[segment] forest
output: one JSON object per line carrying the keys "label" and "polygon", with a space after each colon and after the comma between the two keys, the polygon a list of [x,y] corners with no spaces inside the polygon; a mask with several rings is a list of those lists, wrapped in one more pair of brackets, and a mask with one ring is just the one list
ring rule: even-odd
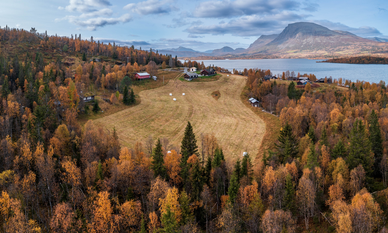
{"label": "forest", "polygon": [[364,56],[361,56],[357,57],[351,57],[337,58],[329,59],[321,62],[336,63],[340,63],[359,64],[388,64],[388,58],[380,57]]}
{"label": "forest", "polygon": [[[259,99],[265,108],[277,115],[282,125],[279,136],[270,149],[253,154],[245,154],[233,164],[228,160],[214,135],[204,135],[199,141],[190,122],[184,122],[185,132],[180,146],[172,148],[166,138],[137,143],[133,148],[122,147],[115,128],[107,131],[95,126],[91,120],[82,126],[78,121],[79,114],[84,114],[87,109],[82,97],[96,90],[110,90],[117,101],[127,101],[133,72],[144,70],[154,71],[156,67],[180,65],[177,59],[154,52],[71,38],[42,35],[32,32],[6,28],[0,30],[0,72],[2,85],[0,107],[0,232],[258,232],[383,232],[387,232],[388,202],[388,158],[387,154],[388,130],[387,90],[384,82],[370,84],[366,82],[349,83],[349,89],[327,84],[322,88],[296,89],[294,82],[264,81],[264,76],[271,71],[247,70],[247,88],[250,96]],[[70,66],[61,61],[70,56],[82,58],[81,63]],[[30,49],[33,53],[20,54],[20,46]],[[107,60],[100,62],[90,61],[95,55]]]}

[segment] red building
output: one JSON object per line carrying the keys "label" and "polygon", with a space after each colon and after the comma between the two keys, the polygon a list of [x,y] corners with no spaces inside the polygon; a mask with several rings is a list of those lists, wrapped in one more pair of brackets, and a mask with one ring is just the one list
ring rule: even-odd
{"label": "red building", "polygon": [[151,78],[150,74],[149,74],[145,72],[143,73],[136,73],[135,77],[137,77],[135,78],[140,80],[143,79],[147,79]]}

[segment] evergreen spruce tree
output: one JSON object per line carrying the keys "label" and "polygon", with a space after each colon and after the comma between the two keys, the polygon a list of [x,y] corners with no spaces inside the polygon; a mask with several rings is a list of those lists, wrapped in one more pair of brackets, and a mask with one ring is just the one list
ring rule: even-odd
{"label": "evergreen spruce tree", "polygon": [[288,87],[288,94],[287,94],[290,99],[296,99],[297,94],[296,96],[296,94],[295,83],[293,82],[292,81]]}
{"label": "evergreen spruce tree", "polygon": [[130,102],[131,104],[135,104],[136,102],[135,95],[133,89],[131,88],[130,98]]}
{"label": "evergreen spruce tree", "polygon": [[82,56],[82,61],[86,61],[87,59],[86,58],[86,54],[84,52]]}
{"label": "evergreen spruce tree", "polygon": [[286,177],[285,192],[284,198],[285,208],[286,210],[290,210],[293,213],[295,213],[296,208],[295,201],[295,195],[296,197],[294,185],[292,181],[292,177],[288,173]]}
{"label": "evergreen spruce tree", "polygon": [[327,132],[326,133],[326,128],[324,125],[321,135],[320,142],[321,146],[324,145],[327,147],[329,146]]}
{"label": "evergreen spruce tree", "polygon": [[286,163],[286,162],[291,160],[297,156],[298,154],[298,144],[297,140],[293,134],[291,125],[287,122],[283,129],[281,129],[280,134],[278,138],[278,143],[274,144],[277,150],[277,154],[281,163]]}
{"label": "evergreen spruce tree", "polygon": [[374,170],[375,175],[378,175],[379,167],[380,164],[382,159],[383,153],[383,142],[377,115],[373,109],[372,112],[369,118],[369,139],[371,143],[371,148],[374,154]]}
{"label": "evergreen spruce tree", "polygon": [[115,51],[112,56],[113,59],[118,59],[118,56]]}
{"label": "evergreen spruce tree", "polygon": [[347,158],[347,162],[349,165],[349,170],[352,170],[360,164],[362,165],[368,175],[371,175],[373,171],[374,159],[373,153],[371,149],[371,144],[365,131],[365,127],[361,120],[356,120],[354,124],[351,132],[350,139],[349,154]]}
{"label": "evergreen spruce tree", "polygon": [[125,105],[129,105],[131,104],[128,91],[128,87],[126,86],[124,87],[123,96],[123,102]]}
{"label": "evergreen spruce tree", "polygon": [[220,167],[222,162],[223,161],[225,160],[224,157],[222,149],[217,148],[215,151],[214,158],[212,164],[212,166],[213,168]]}
{"label": "evergreen spruce tree", "polygon": [[246,154],[243,158],[242,162],[241,171],[241,177],[247,176],[249,181],[250,182],[251,182],[253,178],[252,176],[253,172],[251,160],[249,154]]}
{"label": "evergreen spruce tree", "polygon": [[162,213],[161,220],[163,228],[159,230],[162,232],[169,233],[178,233],[178,224],[175,218],[175,216],[174,212],[171,211],[170,206],[167,207],[167,212],[163,214]]}
{"label": "evergreen spruce tree", "polygon": [[127,201],[132,200],[135,198],[135,195],[131,186],[129,187],[128,188],[126,198]]}
{"label": "evergreen spruce tree", "polygon": [[314,129],[311,125],[309,128],[308,135],[311,141],[315,144],[316,143],[316,139]]}
{"label": "evergreen spruce tree", "polygon": [[318,167],[319,166],[317,153],[315,151],[315,145],[312,143],[310,143],[310,147],[309,154],[308,154],[306,167],[310,169],[311,171],[314,167]]}
{"label": "evergreen spruce tree", "polygon": [[181,168],[181,176],[183,183],[184,187],[186,184],[188,177],[188,172],[187,161],[190,156],[194,154],[197,154],[198,150],[194,132],[190,122],[188,122],[188,123],[185,130],[184,137],[182,140],[181,145],[181,153],[182,155],[180,164]]}
{"label": "evergreen spruce tree", "polygon": [[144,221],[144,216],[142,216],[141,223],[141,228],[139,232],[140,233],[147,233],[145,219]]}
{"label": "evergreen spruce tree", "polygon": [[162,150],[162,146],[159,138],[157,142],[157,143],[152,155],[153,158],[151,167],[154,172],[154,176],[155,178],[159,176],[163,179],[167,178],[166,177],[166,169],[164,165],[164,156]]}
{"label": "evergreen spruce tree", "polygon": [[190,177],[191,187],[192,188],[191,193],[193,200],[200,200],[200,195],[202,191],[203,187],[203,178],[202,173],[203,175],[202,169],[199,162],[196,162],[193,166],[192,165]]}
{"label": "evergreen spruce tree", "polygon": [[240,182],[241,177],[243,176],[242,174],[241,167],[241,163],[239,159],[236,162],[233,173],[236,174],[238,182]]}
{"label": "evergreen spruce tree", "polygon": [[336,159],[340,157],[345,158],[347,157],[347,151],[343,142],[341,138],[335,145],[332,151],[331,155],[332,159]]}
{"label": "evergreen spruce tree", "polygon": [[104,179],[103,174],[102,166],[101,159],[98,164],[97,171],[96,179],[98,180],[102,180]]}
{"label": "evergreen spruce tree", "polygon": [[210,156],[207,159],[206,166],[205,164],[204,176],[205,182],[209,187],[210,183],[210,179],[212,166],[212,160]]}
{"label": "evergreen spruce tree", "polygon": [[101,110],[100,108],[97,100],[95,100],[94,103],[92,111],[96,114]]}
{"label": "evergreen spruce tree", "polygon": [[238,178],[236,173],[233,173],[230,182],[228,192],[229,197],[229,201],[233,204],[235,203],[238,193],[239,187],[239,183]]}
{"label": "evergreen spruce tree", "polygon": [[9,83],[8,78],[7,76],[4,80],[2,87],[2,97],[3,99],[7,99],[8,95],[10,92],[9,87]]}
{"label": "evergreen spruce tree", "polygon": [[179,197],[179,201],[181,212],[181,219],[180,223],[181,225],[185,225],[188,222],[194,218],[194,216],[190,208],[190,199],[186,192],[184,191],[182,191],[180,196]]}

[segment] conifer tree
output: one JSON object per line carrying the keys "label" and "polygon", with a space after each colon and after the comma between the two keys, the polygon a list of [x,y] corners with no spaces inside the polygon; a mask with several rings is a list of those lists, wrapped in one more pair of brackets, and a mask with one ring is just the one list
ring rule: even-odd
{"label": "conifer tree", "polygon": [[203,180],[202,173],[203,175],[202,169],[198,160],[196,163],[194,163],[191,169],[190,180],[192,189],[191,192],[193,200],[198,200],[200,199],[200,195],[202,191],[203,187]]}
{"label": "conifer tree", "polygon": [[179,197],[179,201],[181,212],[181,219],[180,223],[183,225],[184,225],[188,222],[194,217],[192,212],[190,208],[190,199],[186,192],[184,191],[182,191],[180,196]]}
{"label": "conifer tree", "polygon": [[8,78],[7,76],[4,80],[2,87],[2,97],[3,99],[7,99],[8,95],[10,92],[9,87]]}
{"label": "conifer tree", "polygon": [[293,82],[292,81],[288,87],[288,97],[291,99],[296,99],[297,97],[297,93],[295,92],[297,92],[295,88],[295,83]]}
{"label": "conifer tree", "polygon": [[167,210],[166,213],[162,214],[161,219],[161,220],[163,227],[164,228],[160,229],[161,232],[170,233],[178,233],[178,224],[176,220],[174,212],[172,212],[170,206],[167,206]]}
{"label": "conifer tree", "polygon": [[345,158],[346,158],[347,151],[343,142],[341,138],[335,145],[332,151],[331,156],[334,159],[336,159],[340,157]]}
{"label": "conifer tree", "polygon": [[97,171],[96,179],[98,180],[102,180],[104,179],[103,174],[102,166],[101,159],[98,164]]}
{"label": "conifer tree", "polygon": [[204,171],[204,180],[207,185],[209,185],[211,173],[212,165],[212,160],[210,156],[207,159],[207,160]]}
{"label": "conifer tree", "polygon": [[295,190],[294,185],[292,181],[292,177],[288,173],[286,177],[285,192],[284,198],[285,208],[287,210],[289,210],[294,213],[296,209],[295,202]]}
{"label": "conifer tree", "polygon": [[166,169],[164,165],[164,156],[162,150],[162,146],[159,138],[157,142],[157,143],[152,155],[153,160],[152,161],[152,165],[151,167],[154,172],[154,176],[155,178],[159,176],[163,179],[167,178],[166,177]]}
{"label": "conifer tree", "polygon": [[242,176],[243,176],[242,174],[241,167],[241,163],[239,159],[236,161],[236,163],[234,169],[233,173],[234,172],[236,174],[238,182],[239,182]]}
{"label": "conifer tree", "polygon": [[185,130],[184,137],[182,140],[181,145],[181,152],[182,156],[180,165],[181,167],[181,175],[183,182],[184,186],[186,183],[188,176],[188,172],[187,161],[190,156],[194,154],[197,154],[198,150],[195,137],[192,126],[191,125],[189,121],[188,123]]}
{"label": "conifer tree", "polygon": [[214,168],[222,166],[221,165],[222,161],[224,161],[224,157],[222,149],[217,148],[215,151],[214,158],[212,163],[212,167]]}
{"label": "conifer tree", "polygon": [[290,124],[287,122],[283,129],[281,129],[280,134],[278,138],[278,143],[275,144],[277,151],[278,156],[281,163],[284,163],[291,160],[297,156],[298,154],[298,143],[295,137],[292,132],[292,128]]}
{"label": "conifer tree", "polygon": [[306,167],[310,169],[311,171],[314,167],[318,167],[319,165],[318,161],[318,157],[315,151],[315,145],[312,143],[310,143],[310,148],[308,149],[310,149],[308,154]]}
{"label": "conifer tree", "polygon": [[315,144],[316,143],[316,139],[314,129],[311,125],[309,128],[308,135],[311,141]]}
{"label": "conifer tree", "polygon": [[239,187],[239,183],[238,178],[236,173],[233,173],[230,182],[228,192],[229,197],[229,201],[233,204],[235,203],[238,193]]}
{"label": "conifer tree", "polygon": [[82,56],[82,61],[86,61],[86,54],[84,52]]}
{"label": "conifer tree", "polygon": [[378,170],[383,154],[383,146],[382,142],[383,142],[377,115],[373,109],[372,112],[369,118],[369,139],[371,143],[371,148],[374,154],[374,168],[375,174],[378,173],[379,169]]}
{"label": "conifer tree", "polygon": [[329,146],[327,133],[326,131],[326,127],[324,126],[321,134],[320,143],[321,146],[324,145],[327,147]]}
{"label": "conifer tree", "polygon": [[135,104],[136,102],[135,95],[133,89],[131,88],[130,98],[130,102],[131,104]]}
{"label": "conifer tree", "polygon": [[347,162],[349,165],[349,170],[352,170],[360,164],[362,165],[368,176],[373,172],[374,158],[373,153],[371,149],[371,145],[367,135],[365,131],[365,127],[361,120],[356,120],[353,126],[350,137],[349,155],[347,158]]}
{"label": "conifer tree", "polygon": [[101,109],[100,108],[97,100],[95,100],[94,103],[92,111],[97,114]]}
{"label": "conifer tree", "polygon": [[141,223],[141,228],[139,232],[140,233],[147,233],[145,219],[144,221],[144,216],[142,216]]}
{"label": "conifer tree", "polygon": [[128,87],[126,86],[124,87],[123,96],[123,103],[126,105],[130,105],[131,103],[129,96],[128,89]]}

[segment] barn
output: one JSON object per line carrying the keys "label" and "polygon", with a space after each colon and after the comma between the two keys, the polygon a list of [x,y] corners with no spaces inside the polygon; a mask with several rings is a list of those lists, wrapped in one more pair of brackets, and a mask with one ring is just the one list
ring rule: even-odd
{"label": "barn", "polygon": [[201,75],[206,76],[215,75],[216,73],[214,69],[212,68],[208,69],[204,69],[201,73]]}
{"label": "barn", "polygon": [[148,79],[151,78],[150,74],[149,74],[145,72],[143,73],[136,73],[135,78],[136,76],[136,79],[140,80],[144,79]]}

